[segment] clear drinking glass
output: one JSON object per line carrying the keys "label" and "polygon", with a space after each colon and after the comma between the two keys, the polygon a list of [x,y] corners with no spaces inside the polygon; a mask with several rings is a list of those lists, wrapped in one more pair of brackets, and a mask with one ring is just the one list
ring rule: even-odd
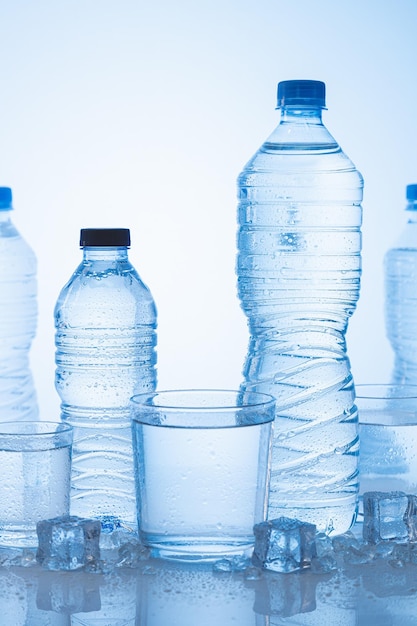
{"label": "clear drinking glass", "polygon": [[0,422],[0,546],[19,547],[35,547],[37,543],[36,523],[41,520],[69,514],[70,473],[72,442],[72,427],[64,423],[56,422],[38,421],[28,422]]}
{"label": "clear drinking glass", "polygon": [[270,396],[258,393],[221,390],[172,390],[134,396],[131,401],[134,456],[135,464],[138,524],[141,540],[153,549],[153,556],[183,560],[210,560],[229,555],[241,554],[254,546],[253,525],[264,520],[266,515],[270,462],[271,434],[276,401]]}
{"label": "clear drinking glass", "polygon": [[382,491],[387,492],[397,490],[407,493],[417,493],[417,385],[386,384],[388,385],[370,385],[356,385],[356,400],[359,416],[360,456],[360,494],[369,491]]}

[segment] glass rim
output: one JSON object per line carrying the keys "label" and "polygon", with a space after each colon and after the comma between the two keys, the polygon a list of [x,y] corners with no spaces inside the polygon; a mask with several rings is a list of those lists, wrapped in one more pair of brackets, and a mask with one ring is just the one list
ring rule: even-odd
{"label": "glass rim", "polygon": [[[52,421],[48,420],[26,420],[21,422],[9,421],[0,422],[0,438],[9,437],[42,437],[55,436],[61,434],[67,434],[73,431],[73,427],[69,424],[65,422]],[[46,429],[42,430],[37,430],[37,426],[44,425]]]}
{"label": "glass rim", "polygon": [[65,422],[55,422],[39,420],[37,421],[7,422],[0,423],[0,449],[5,452],[41,452],[52,449],[65,448],[72,447],[73,441],[73,427]]}
{"label": "glass rim", "polygon": [[[170,389],[136,394],[130,398],[130,403],[137,407],[142,407],[168,410],[195,411],[223,411],[242,410],[252,408],[270,406],[275,405],[276,401],[274,397],[268,394],[261,392],[235,390],[231,389],[210,389],[196,388],[194,389]],[[173,404],[162,403],[152,404],[149,402],[158,396],[174,397],[180,394],[188,394],[191,396],[214,394],[220,396],[225,396],[232,393],[235,397],[244,396],[257,398],[257,401],[243,404],[232,403],[223,405],[214,403],[205,405],[195,403],[193,404]]]}
{"label": "glass rim", "polygon": [[[133,396],[130,401],[132,422],[144,425],[189,429],[217,429],[236,428],[269,424],[274,421],[276,401],[271,395],[250,391],[219,389],[176,389],[172,390],[150,392]],[[222,397],[225,403],[219,402]],[[160,397],[160,402],[154,400]],[[173,402],[176,397],[178,402]],[[239,399],[244,399],[240,404]],[[211,398],[210,402],[206,401]]]}
{"label": "glass rim", "polygon": [[[392,401],[404,399],[417,399],[417,385],[404,383],[366,383],[362,384],[355,384],[355,390],[356,398],[360,399],[379,400],[390,400]],[[389,393],[390,391],[395,393]]]}

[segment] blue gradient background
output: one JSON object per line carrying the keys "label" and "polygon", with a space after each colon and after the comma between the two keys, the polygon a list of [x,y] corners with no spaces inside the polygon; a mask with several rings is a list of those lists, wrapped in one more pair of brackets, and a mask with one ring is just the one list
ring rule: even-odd
{"label": "blue gradient background", "polygon": [[159,310],[159,387],[238,386],[247,343],[246,321],[237,300],[235,270],[236,199],[235,182],[239,171],[278,122],[275,109],[276,82],[297,77],[326,81],[328,110],[324,122],[365,177],[362,295],[348,332],[349,354],[357,383],[388,380],[393,358],[384,331],[382,256],[405,224],[405,185],[417,182],[416,146],[417,60],[417,2],[413,0],[284,0],[219,0],[142,2],[131,0],[4,0],[0,7],[0,72],[2,85],[0,103],[0,184],[13,187],[15,202],[15,223],[33,247],[39,260],[39,330],[31,354],[43,418],[57,417],[59,403],[54,388],[54,347],[53,306],[60,290],[81,259],[78,241],[80,227],[130,227],[132,236],[131,260],[152,291]]}

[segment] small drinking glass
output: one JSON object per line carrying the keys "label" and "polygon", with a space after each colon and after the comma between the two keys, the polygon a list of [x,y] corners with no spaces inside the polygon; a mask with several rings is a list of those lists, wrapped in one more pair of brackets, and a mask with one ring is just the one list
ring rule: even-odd
{"label": "small drinking glass", "polygon": [[374,385],[356,385],[356,404],[358,408],[359,420],[360,452],[359,468],[360,472],[360,494],[369,491],[400,491],[417,494],[417,385],[398,384]]}
{"label": "small drinking glass", "polygon": [[29,422],[8,422],[0,423],[0,546],[17,547],[37,547],[36,523],[41,520],[69,514],[70,472],[73,429],[66,423],[41,421]]}
{"label": "small drinking glass", "polygon": [[131,400],[138,524],[141,540],[152,549],[153,556],[177,560],[200,561],[218,559],[223,556],[243,554],[254,545],[253,525],[264,520],[266,515],[270,465],[271,433],[275,410],[275,401],[271,396],[261,393],[220,390],[172,390],[134,396]]}

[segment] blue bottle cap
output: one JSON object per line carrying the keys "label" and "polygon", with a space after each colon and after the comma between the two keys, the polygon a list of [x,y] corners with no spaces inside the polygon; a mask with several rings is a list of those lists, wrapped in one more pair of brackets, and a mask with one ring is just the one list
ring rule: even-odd
{"label": "blue bottle cap", "polygon": [[99,228],[97,229],[91,228],[81,229],[80,234],[80,247],[130,247],[130,230],[125,228]]}
{"label": "blue bottle cap", "polygon": [[307,80],[289,80],[278,83],[277,98],[277,107],[300,105],[301,106],[309,106],[325,108],[325,83],[321,81]]}
{"label": "blue bottle cap", "polygon": [[417,200],[417,184],[411,184],[406,187],[406,199],[412,201],[413,201]]}
{"label": "blue bottle cap", "polygon": [[10,210],[13,208],[12,205],[12,192],[11,188],[7,187],[0,187],[0,210]]}

